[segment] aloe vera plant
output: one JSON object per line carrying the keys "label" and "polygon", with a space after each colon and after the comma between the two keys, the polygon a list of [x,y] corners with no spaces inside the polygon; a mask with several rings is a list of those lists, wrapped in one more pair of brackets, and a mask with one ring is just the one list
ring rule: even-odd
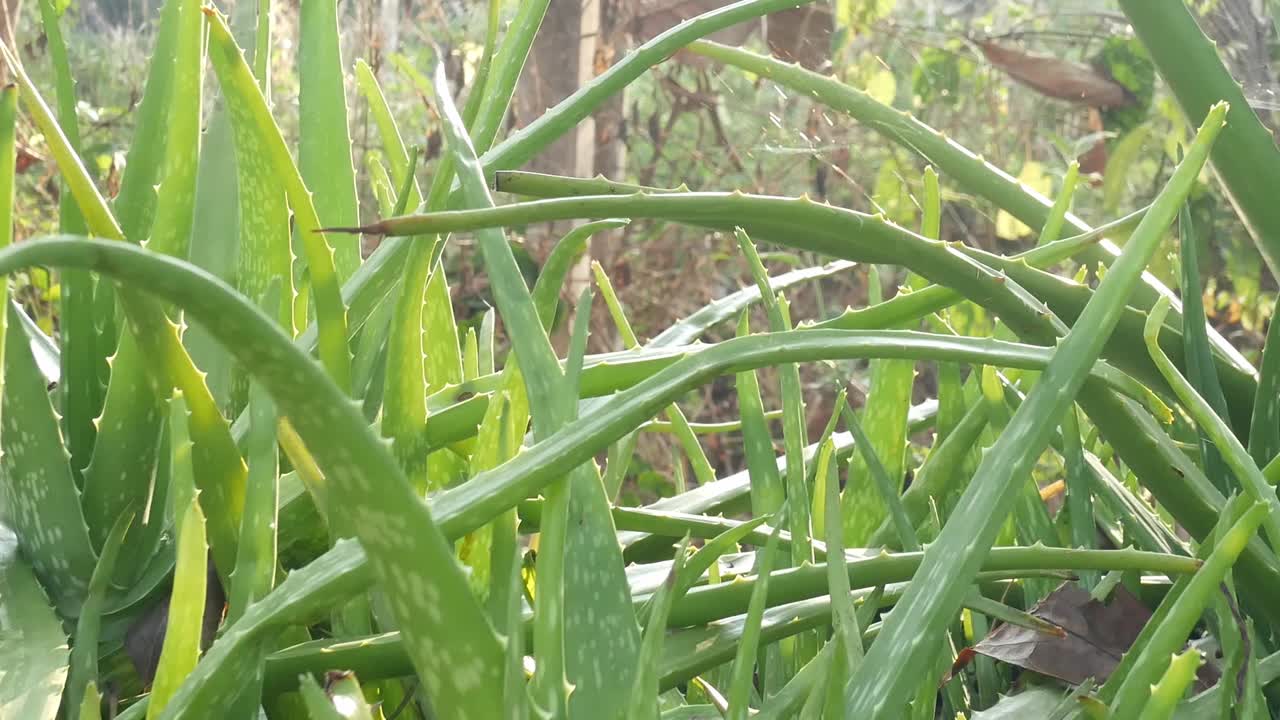
{"label": "aloe vera plant", "polygon": [[[1177,717],[1207,708],[1264,713],[1280,650],[1280,504],[1275,493],[1280,350],[1268,344],[1257,367],[1208,324],[1199,299],[1184,304],[1147,268],[1206,166],[1217,170],[1266,263],[1275,268],[1274,214],[1247,178],[1279,173],[1278,156],[1209,45],[1194,46],[1204,75],[1176,66],[1165,31],[1196,41],[1193,17],[1120,2],[1195,126],[1179,163],[1147,208],[1093,228],[1070,211],[1077,166],[1053,202],[928,127],[841,80],[705,39],[718,31],[807,3],[800,0],[741,0],[677,24],[652,38],[536,119],[504,135],[509,108],[550,2],[490,3],[475,72],[460,104],[441,58],[425,69],[394,58],[429,105],[443,148],[429,159],[408,145],[371,64],[344,58],[334,0],[304,0],[300,9],[300,128],[292,138],[270,104],[271,2],[236,8],[243,26],[195,0],[165,0],[126,172],[112,199],[81,158],[72,77],[53,2],[40,2],[55,61],[54,95],[29,77],[14,47],[0,46],[16,85],[0,89],[0,274],[48,267],[63,275],[58,338],[46,336],[7,295],[0,331],[0,717],[158,717],[301,718],[980,717],[1033,703],[1115,717]],[[623,178],[570,178],[519,169],[655,66],[682,49],[780,86],[866,125],[928,162],[923,231],[803,196],[644,187]],[[747,283],[643,340],[602,265],[593,277],[625,351],[588,353],[594,293],[571,278],[593,235],[654,221],[734,236]],[[1101,598],[1122,578],[1155,611],[1111,676],[1075,687],[1021,689],[988,657],[966,667],[962,650],[999,622],[1052,638],[1067,634],[1032,607],[1055,588],[1078,580]],[[18,106],[47,143],[63,187],[60,233],[12,244]],[[1041,234],[1036,247],[1008,256],[939,239],[943,185],[1020,219]],[[906,269],[908,288],[844,312],[802,318],[795,289],[866,267]],[[642,507],[624,501],[640,435],[669,432],[692,467],[693,486]],[[449,260],[463,234],[473,237],[495,307],[472,318],[450,295],[460,279]],[[829,392],[835,407],[816,402],[801,367],[872,360],[870,393],[858,411],[849,386]],[[566,233],[528,284],[512,236],[530,223],[591,220]],[[1201,651],[1184,647],[1199,626],[1237,655],[1217,685],[1189,699]],[[738,417],[704,424],[683,405],[688,393],[725,376],[732,378]],[[1052,513],[1033,481],[1038,459],[1061,461],[1068,502]],[[201,229],[197,208],[219,207],[213,193],[235,193],[236,225],[221,236]],[[730,474],[703,445],[707,435],[740,434],[745,470]],[[356,162],[351,119],[367,107],[381,154]],[[762,249],[787,248],[825,263],[770,276]],[[999,319],[1000,332],[958,333],[951,312],[970,309]],[[936,396],[912,405],[916,366],[941,365]],[[1093,284],[1049,272],[1064,261],[1106,269]],[[220,133],[200,134],[201,111],[218,88]],[[358,189],[368,182],[381,216],[362,223]],[[560,315],[574,318],[563,358],[552,341]],[[233,154],[234,172],[201,165],[219,151]],[[1181,280],[1198,297],[1198,267],[1188,261]],[[357,233],[382,239],[364,258]],[[230,277],[200,264],[221,256]]]}

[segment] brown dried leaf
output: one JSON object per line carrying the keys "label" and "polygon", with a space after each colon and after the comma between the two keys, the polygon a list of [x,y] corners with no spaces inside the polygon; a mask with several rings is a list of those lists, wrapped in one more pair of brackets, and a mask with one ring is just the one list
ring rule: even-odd
{"label": "brown dried leaf", "polygon": [[1116,588],[1108,603],[1097,602],[1076,583],[1064,583],[1031,610],[1031,614],[1061,627],[1066,633],[1060,637],[1017,626],[1005,624],[998,626],[973,648],[977,653],[1077,685],[1089,678],[1103,683],[1134,641],[1151,615],[1149,609],[1121,585]]}
{"label": "brown dried leaf", "polygon": [[988,41],[978,43],[988,61],[1017,81],[1047,96],[1097,108],[1113,108],[1131,104],[1134,100],[1125,88],[1094,68],[1051,56],[1029,53],[1016,48]]}

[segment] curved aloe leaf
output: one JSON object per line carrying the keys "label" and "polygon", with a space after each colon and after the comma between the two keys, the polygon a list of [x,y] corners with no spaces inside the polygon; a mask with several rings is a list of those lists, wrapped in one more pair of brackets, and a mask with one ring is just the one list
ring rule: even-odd
{"label": "curved aloe leaf", "polygon": [[[962,252],[987,266],[1002,272],[1048,305],[1063,322],[1074,325],[1093,295],[1088,286],[1070,279],[1051,274],[1001,256],[962,246]],[[1103,354],[1120,361],[1125,370],[1149,385],[1160,388],[1163,378],[1150,360],[1134,353],[1137,348],[1134,340],[1142,336],[1145,321],[1152,306],[1124,308],[1116,329]],[[1251,366],[1245,369],[1223,361],[1215,354],[1215,368],[1227,398],[1233,424],[1244,438],[1250,420],[1253,398],[1256,393],[1257,377]],[[1188,367],[1180,324],[1167,324],[1160,331],[1160,345],[1181,370]]]}
{"label": "curved aloe leaf", "polygon": [[997,441],[986,454],[953,515],[929,550],[913,582],[867,654],[866,662],[849,679],[845,691],[849,714],[876,718],[897,715],[916,679],[912,675],[928,670],[932,651],[928,644],[911,642],[911,637],[939,637],[959,607],[962,594],[993,542],[1036,458],[1046,445],[1058,421],[1080,391],[1088,365],[1095,362],[1127,299],[1201,169],[1224,118],[1227,107],[1221,105],[1208,118],[1184,159],[1129,241],[1120,259],[1110,268],[1074,329],[1060,343],[1052,361]]}
{"label": "curved aloe leaf", "polygon": [[[691,51],[774,80],[855,118],[873,130],[904,146],[955,179],[967,191],[985,198],[1033,228],[1041,228],[1050,215],[1052,205],[1050,201],[1020,184],[1017,180],[913,117],[880,103],[861,91],[795,65],[788,65],[768,57],[702,40],[690,44]],[[1176,301],[1176,296],[1154,276],[1144,271],[1141,283],[1134,293],[1134,302],[1149,308],[1160,295]],[[1210,328],[1210,338],[1214,346],[1231,363],[1242,369],[1249,369],[1249,362],[1228,342]],[[1121,250],[1112,242],[1105,239],[1084,256],[1091,262],[1113,263]],[[1074,215],[1068,214],[1064,220],[1080,233],[1091,229]]]}
{"label": "curved aloe leaf", "polygon": [[1280,547],[1280,498],[1267,482],[1260,469],[1255,465],[1245,449],[1213,409],[1210,403],[1200,396],[1190,382],[1181,376],[1156,343],[1156,334],[1168,312],[1167,301],[1159,301],[1148,319],[1147,340],[1149,351],[1179,399],[1205,436],[1214,444],[1225,464],[1234,474],[1246,493],[1267,509],[1267,516],[1263,523],[1273,551]]}
{"label": "curved aloe leaf", "polygon": [[69,653],[66,635],[58,618],[32,568],[18,549],[16,541],[9,529],[0,524],[0,587],[5,588],[0,604],[3,610],[0,614],[0,713],[6,717],[37,718],[53,717],[57,713],[68,673]]}
{"label": "curved aloe leaf", "polygon": [[[496,713],[500,698],[502,650],[483,612],[473,597],[448,545],[426,507],[415,496],[397,465],[341,390],[283,334],[280,328],[214,278],[164,257],[121,244],[87,240],[54,240],[41,243],[25,243],[0,255],[16,265],[24,261],[20,249],[61,247],[65,254],[53,265],[59,265],[77,255],[94,270],[123,279],[137,271],[149,277],[148,290],[182,307],[195,319],[205,324],[268,389],[316,457],[333,493],[350,513],[362,544],[370,551],[374,573],[386,591],[413,649],[414,660],[434,699],[445,706]],[[441,664],[441,648],[453,648],[468,662]],[[204,685],[202,691],[229,700],[234,687]],[[207,704],[194,701],[179,703],[175,695],[176,716]],[[256,605],[241,622],[249,623]],[[493,688],[494,692],[471,692],[479,688]],[[241,342],[244,337],[258,338],[254,343]]]}
{"label": "curved aloe leaf", "polygon": [[[668,620],[669,628],[688,628],[671,634],[665,647],[661,686],[665,690],[707,669],[731,660],[742,638],[745,615],[760,578],[743,578],[733,582],[695,588],[673,605]],[[1062,577],[1061,570],[1094,569],[1146,570],[1183,575],[1193,574],[1200,566],[1200,561],[1187,557],[1129,550],[1085,551],[1037,546],[996,548],[986,560],[974,583],[982,584],[1020,577]],[[277,692],[293,687],[300,672],[319,672],[329,668],[348,668],[367,678],[402,676],[411,669],[399,633],[386,633],[376,637],[342,641],[316,640],[274,653],[267,660],[266,688]],[[772,572],[769,579],[761,642],[762,646],[830,622],[832,614],[826,563]],[[855,601],[873,595],[873,588],[887,585],[885,598],[899,598],[905,582],[920,565],[922,553],[900,553],[849,559],[845,565]],[[651,595],[636,596],[633,601],[637,606],[650,602]],[[525,612],[526,636],[531,616]],[[753,572],[750,563],[741,571]]]}

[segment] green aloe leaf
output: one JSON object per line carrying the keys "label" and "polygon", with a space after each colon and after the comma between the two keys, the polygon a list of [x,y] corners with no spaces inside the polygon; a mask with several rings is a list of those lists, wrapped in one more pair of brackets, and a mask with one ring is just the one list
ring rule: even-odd
{"label": "green aloe leaf", "polygon": [[117,195],[113,205],[125,238],[139,244],[149,236],[157,197],[155,187],[159,182],[167,144],[167,128],[178,38],[178,26],[182,0],[164,0],[141,99],[134,116],[136,121]]}
{"label": "green aloe leaf", "polygon": [[[496,66],[490,70],[490,76],[485,78],[483,86],[478,82],[472,88],[463,117],[477,153],[485,153],[490,149],[505,118],[519,79],[544,17],[550,5],[550,0],[529,0],[519,4],[517,12],[494,55]],[[490,19],[491,32],[493,19],[491,14]]]}
{"label": "green aloe leaf", "polygon": [[51,603],[33,569],[19,549],[15,537],[8,528],[0,525],[0,585],[6,589],[0,600],[3,610],[0,614],[0,692],[0,712],[7,717],[38,718],[52,717],[57,713],[68,673],[69,663],[67,636]]}
{"label": "green aloe leaf", "polygon": [[673,563],[665,580],[655,593],[651,601],[652,610],[647,621],[639,653],[637,654],[634,678],[626,713],[627,720],[646,720],[658,715],[658,699],[659,689],[657,673],[667,632],[667,619],[673,602],[682,594],[679,580],[687,555],[689,537],[685,536],[676,547]]}
{"label": "green aloe leaf", "polygon": [[1203,165],[1226,114],[1226,106],[1220,106],[1208,118],[1186,156],[1126,246],[1120,260],[1112,265],[1076,326],[1060,343],[1052,361],[995,445],[986,454],[954,514],[930,549],[913,582],[869,651],[865,663],[850,677],[845,691],[849,713],[869,717],[892,716],[900,712],[916,673],[927,672],[930,645],[907,641],[920,633],[937,638],[958,609],[964,589],[988,552],[1016,496],[1017,482],[1024,482],[1031,466],[1048,441],[1057,422],[1082,386],[1087,366],[1096,360],[1128,297]]}
{"label": "green aloe leaf", "polygon": [[[778,468],[772,437],[764,413],[758,379],[754,369],[736,374],[736,381],[742,425],[743,445],[750,481],[751,507],[753,514],[758,517],[772,515],[782,508],[785,498],[785,491]],[[738,327],[738,337],[750,336],[749,315],[743,312]]]}
{"label": "green aloe leaf", "polygon": [[[485,141],[493,138],[486,132],[477,133],[477,148],[485,149],[480,161],[488,177],[496,170],[508,170],[520,167],[588,116],[609,98],[625,89],[651,67],[667,59],[691,42],[728,27],[772,13],[808,4],[811,0],[740,0],[686,20],[649,40],[542,115],[491,149]],[[495,133],[509,94],[496,91],[492,109],[481,109],[481,118],[492,117]],[[527,23],[515,24],[521,33],[528,33],[530,43],[541,17],[539,10],[530,10]],[[506,42],[498,55],[498,62],[524,63],[518,53],[506,53]],[[545,6],[550,0],[539,0],[529,5]],[[509,86],[495,80],[495,89]],[[509,87],[514,87],[514,76]]]}
{"label": "green aloe leaf", "polygon": [[91,695],[96,699],[96,689],[90,690],[99,680],[98,666],[99,642],[102,610],[115,565],[120,553],[124,538],[133,520],[133,514],[125,514],[120,516],[109,534],[90,581],[85,601],[81,608],[75,631],[75,644],[72,650],[70,678],[67,685],[66,700],[73,704],[90,702]]}
{"label": "green aloe leaf", "polygon": [[[774,11],[794,6],[796,0],[741,0],[734,4],[708,12],[684,22],[648,42],[616,63],[587,88],[562,102],[550,113],[529,126],[486,153],[484,164],[487,172],[520,164],[540,151],[591,113],[602,103],[691,40]],[[360,267],[343,289],[343,299],[349,303],[349,325],[353,330],[363,324],[373,310],[389,293],[402,273],[412,243],[408,237],[389,237]],[[382,95],[367,65],[357,60],[356,69],[357,86],[370,102],[376,124],[384,138],[395,125],[384,102],[373,102]],[[309,352],[315,348],[318,337],[314,327],[309,327],[298,339],[298,344]],[[497,64],[523,65],[521,53],[499,49]],[[531,9],[527,15],[522,12],[520,28],[530,25],[532,29],[520,31],[532,34],[541,18]],[[236,437],[242,437],[247,428],[247,417],[243,412],[234,425]],[[407,157],[402,148],[401,153],[387,153],[394,174],[398,157]],[[496,90],[485,96],[496,98],[503,95]],[[495,88],[503,84],[492,79]]]}
{"label": "green aloe leaf", "polygon": [[[860,458],[867,474],[871,476],[871,487],[880,503],[881,514],[886,515],[898,536],[900,546],[907,551],[919,551],[921,546],[901,499],[901,487],[884,467],[875,448],[875,442],[865,431],[842,393],[837,409],[843,416],[857,450],[853,458]],[[905,434],[906,418],[904,413],[903,447],[905,452]],[[842,524],[845,536],[849,534],[849,529]],[[870,533],[861,531],[864,537]],[[850,472],[854,468],[851,461]]]}
{"label": "green aloe leaf", "polygon": [[[135,337],[122,336],[109,382],[92,459],[85,471],[84,505],[92,539],[99,547],[120,514],[131,511],[145,516],[144,507],[153,491],[164,394],[150,382],[154,371]],[[165,135],[169,140],[160,166],[159,200],[155,207],[155,222],[147,244],[148,249],[182,258],[187,258],[194,211],[200,135],[202,73],[201,50],[201,17],[196,0],[184,0],[178,10],[174,67]],[[126,582],[133,579],[154,550],[160,531],[160,523],[143,523],[127,540],[119,570]],[[64,379],[72,368],[65,368]]]}
{"label": "green aloe leaf", "polygon": [[[1015,179],[913,117],[876,101],[867,94],[831,78],[757,54],[707,41],[690,43],[689,50],[775,81],[795,91],[812,97],[834,109],[848,114],[882,135],[919,155],[948,175],[969,192],[985,198],[1033,228],[1041,228],[1049,215],[1052,205],[1047,199],[1025,188]],[[1173,299],[1173,293],[1151,274],[1143,272],[1143,281],[1135,291],[1133,302],[1149,308],[1160,295]],[[1228,342],[1211,329],[1210,338],[1216,350],[1238,368],[1248,371],[1248,361]],[[1085,254],[1087,262],[1112,264],[1119,254],[1119,247],[1105,239]],[[1078,217],[1068,214],[1065,222],[1080,232],[1091,230]],[[1199,115],[1203,119],[1207,102]]]}
{"label": "green aloe leaf", "polygon": [[[784,412],[783,427],[784,450],[787,462],[784,480],[788,525],[793,541],[791,549],[791,564],[798,565],[812,560],[812,554],[808,548],[811,528],[809,512],[811,501],[806,481],[804,448],[807,443],[803,397],[797,364],[791,363],[778,367]],[[775,333],[787,332],[792,329],[785,299],[780,292],[777,296],[768,293],[768,276],[752,241],[741,227],[735,227],[734,231],[740,248],[747,260],[749,269],[761,293],[769,320],[770,330]],[[796,670],[810,657],[803,657]]]}
{"label": "green aloe leaf", "polygon": [[[252,425],[249,439],[248,468],[245,508],[242,518],[236,563],[229,594],[229,605],[226,621],[231,623],[241,616],[248,606],[266,596],[274,585],[276,569],[279,485],[278,456],[276,437],[277,415],[275,406],[265,389],[256,383],[251,383],[249,397]],[[269,309],[274,304],[273,292],[265,296],[273,302],[265,303]]]}
{"label": "green aloe leaf", "polygon": [[[211,277],[190,270],[190,266],[124,244],[81,239],[63,245],[70,255],[50,264],[57,266],[79,253],[82,266],[117,277],[141,270],[148,277],[147,289],[184,308],[195,320],[206,322],[245,365],[253,367],[284,413],[288,414],[330,481],[329,491],[344,495],[363,544],[377,559],[372,568],[389,595],[432,697],[451,707],[475,707],[484,713],[497,712],[498,693],[467,693],[467,688],[500,687],[501,649],[427,508],[415,497],[393,459],[371,433],[362,416],[318,366],[306,358],[271,321]],[[226,642],[227,654],[261,639],[261,634],[286,613],[316,608],[317,598],[330,584],[297,596],[296,572],[271,595],[251,608],[237,625],[242,630],[226,632],[213,649]],[[234,698],[251,668],[228,667],[228,656],[220,653],[216,663],[202,662],[173,700],[170,718]],[[464,646],[473,662],[445,666],[440,663],[440,648]],[[344,588],[359,588],[368,578],[339,576],[326,578]],[[59,241],[19,245],[0,257],[31,248],[55,246]],[[96,262],[123,252],[131,258],[123,264]],[[332,561],[355,560],[348,545]],[[406,529],[393,537],[383,531],[390,526]],[[379,493],[363,492],[376,481],[382,487]],[[440,602],[423,606],[428,593]],[[258,337],[261,342],[241,343],[240,338]],[[314,412],[315,407],[329,408],[325,413]]]}
{"label": "green aloe leaf", "polygon": [[[239,213],[239,236],[234,275],[237,290],[254,302],[259,302],[273,279],[280,284],[277,309],[270,313],[288,330],[294,327],[293,309],[294,289],[292,276],[293,254],[290,243],[288,198],[271,159],[272,145],[270,136],[258,127],[252,105],[225,90],[224,115],[229,126],[234,154]],[[243,368],[235,367],[233,390],[246,398],[247,384]],[[243,76],[235,82],[243,86]],[[243,404],[232,405],[238,411]]]}
{"label": "green aloe leaf", "polygon": [[[96,432],[93,420],[101,410],[103,390],[99,383],[99,366],[105,359],[99,351],[98,331],[94,321],[94,279],[83,271],[72,270],[62,273],[60,284],[59,338],[62,352],[61,414],[67,445],[72,457],[72,466],[75,471],[83,469],[93,448]],[[54,74],[58,122],[73,150],[78,153],[81,145],[78,123],[75,85],[56,9],[53,0],[39,0],[42,27]],[[64,179],[59,198],[59,231],[68,234],[83,234],[86,227],[73,195],[67,191]]]}
{"label": "green aloe leaf", "polygon": [[[153,377],[163,388],[181,387],[192,413],[192,432],[195,443],[197,481],[209,501],[210,539],[219,571],[229,574],[234,558],[235,533],[240,511],[244,468],[226,425],[199,372],[182,346],[176,328],[168,321],[160,307],[134,292],[122,291],[120,298],[131,324],[130,332],[141,342],[154,373]],[[49,110],[28,78],[7,48],[0,44],[0,51],[18,79],[24,101],[38,127],[45,135],[92,234],[97,237],[120,241],[122,233],[106,204],[84,167],[55,123]]]}
{"label": "green aloe leaf", "polygon": [[688,192],[687,185],[682,184],[678,187],[669,189],[621,182],[608,179],[600,175],[593,178],[584,178],[551,174],[513,170],[501,170],[494,173],[493,183],[494,191],[532,197],[558,197],[609,194]]}
{"label": "green aloe leaf", "polygon": [[1267,518],[1262,522],[1273,550],[1280,547],[1280,499],[1230,429],[1214,411],[1210,403],[1199,395],[1189,381],[1182,377],[1157,344],[1156,335],[1168,312],[1168,302],[1159,301],[1148,319],[1146,337],[1149,351],[1179,399],[1200,429],[1221,453],[1223,460],[1243,487],[1245,493],[1267,508]]}
{"label": "green aloe leaf", "polygon": [[[620,700],[621,690],[631,685],[625,669],[633,666],[639,642],[633,621],[603,625],[615,617],[627,618],[626,582],[603,487],[594,464],[576,464],[561,483],[547,488],[547,505],[538,558],[535,646],[538,669],[534,681],[535,700],[554,713],[564,711],[567,673],[575,689],[571,706],[612,714]],[[575,418],[577,387],[568,387],[541,323],[535,305],[502,232],[491,228],[477,233],[499,313],[506,326],[526,329],[511,336],[514,354],[520,364],[531,409],[535,439],[541,441]],[[468,204],[492,208],[492,201],[469,138],[450,97],[442,90],[446,87],[442,64],[436,68],[435,101],[443,120],[444,133]],[[564,568],[565,553],[576,559],[566,574]],[[572,628],[577,637],[569,637],[565,628]],[[612,671],[596,672],[602,665]]]}
{"label": "green aloe leaf", "polygon": [[[1260,468],[1280,456],[1280,323],[1270,323],[1260,367],[1260,376],[1254,402],[1249,441],[1249,452]],[[1280,296],[1276,307],[1280,308]]]}
{"label": "green aloe leaf", "polygon": [[[230,122],[225,104],[215,90],[206,130],[202,136],[200,159],[196,183],[197,190],[190,244],[189,260],[233,285],[237,284],[238,259],[244,223],[240,210],[237,166]],[[230,357],[201,326],[187,328],[183,339],[196,365],[207,373],[207,385],[224,411],[236,412],[245,407],[247,389],[244,379]],[[237,6],[232,18],[233,27],[243,36],[243,27],[254,9],[248,3]]]}
{"label": "green aloe leaf", "polygon": [[1079,163],[1073,160],[1068,166],[1061,188],[1042,226],[1036,243],[1038,247],[1054,242],[1058,240],[1067,214],[1070,210],[1072,200],[1078,179]]}
{"label": "green aloe leaf", "polygon": [[78,491],[43,376],[37,370],[15,306],[9,303],[4,356],[2,413],[0,417],[0,444],[6,449],[0,456],[3,521],[17,533],[17,541],[56,604],[74,614],[84,596],[97,559],[89,537]]}
{"label": "green aloe leaf", "polygon": [[205,521],[195,484],[192,463],[192,445],[189,434],[186,404],[180,392],[170,400],[170,441],[172,481],[172,507],[177,541],[173,592],[168,609],[163,644],[147,711],[148,720],[160,717],[175,693],[195,667],[199,659],[206,594],[208,547],[205,537]]}
{"label": "green aloe leaf", "polygon": [[[871,429],[859,439],[862,429],[850,414],[846,423],[854,433],[855,443],[868,442],[867,449],[853,457],[848,471],[850,480],[842,496],[843,520],[846,541],[852,545],[862,545],[890,513],[886,490],[895,497],[901,493],[905,475],[908,420],[916,364],[909,360],[876,360],[871,365],[871,387],[864,408],[864,421],[860,424]],[[875,454],[877,467],[873,467],[867,453]],[[887,486],[881,487],[882,478],[889,481]]]}
{"label": "green aloe leaf", "polygon": [[490,93],[486,93],[488,80],[497,46],[497,40],[503,15],[502,0],[489,0],[484,44],[474,72],[474,76],[462,114],[464,125],[469,129],[473,128],[483,102]]}
{"label": "green aloe leaf", "polygon": [[1115,717],[1134,717],[1150,696],[1152,685],[1163,673],[1173,652],[1182,647],[1201,614],[1219,588],[1223,578],[1267,514],[1265,506],[1253,503],[1217,540],[1202,568],[1187,583],[1184,590],[1172,602],[1157,628],[1149,637],[1126,674],[1116,676],[1117,686],[1111,708]]}
{"label": "green aloe leaf", "polygon": [[1134,0],[1122,0],[1120,6],[1165,81],[1173,92],[1190,123],[1203,123],[1218,102],[1229,103],[1227,127],[1214,145],[1212,157],[1214,168],[1224,185],[1229,198],[1274,276],[1280,276],[1280,210],[1270,189],[1280,184],[1280,152],[1271,133],[1262,123],[1246,99],[1240,86],[1224,65],[1217,47],[1202,31],[1190,9],[1183,4],[1161,8]]}
{"label": "green aloe leaf", "polygon": [[760,646],[761,626],[766,608],[768,586],[772,571],[776,547],[777,531],[763,549],[757,572],[758,579],[747,609],[742,635],[733,663],[729,696],[729,720],[745,720],[749,713],[749,703],[757,651]]}
{"label": "green aloe leaf", "polygon": [[539,319],[544,327],[550,330],[555,319],[560,295],[569,272],[586,250],[592,235],[609,230],[624,227],[628,221],[619,219],[607,219],[580,225],[569,231],[555,244],[539,272],[532,295]]}
{"label": "green aloe leaf", "polygon": [[[297,60],[299,88],[298,100],[299,134],[298,166],[303,181],[312,193],[317,215],[322,226],[347,225],[358,222],[358,207],[341,52],[339,45],[337,0],[305,0],[299,10],[300,40]],[[340,283],[349,278],[360,262],[360,245],[358,239],[335,244],[332,263]]]}
{"label": "green aloe leaf", "polygon": [[[833,623],[835,635],[834,641],[842,655],[842,669],[849,673],[860,664],[865,651],[847,574],[840,571],[839,563],[828,563],[828,594],[832,602]],[[833,444],[828,440],[820,452],[818,463],[818,473],[825,476],[826,506],[826,546],[830,554],[837,558],[844,556],[842,513],[840,512],[837,464]]]}
{"label": "green aloe leaf", "polygon": [[1173,656],[1163,676],[1151,689],[1151,698],[1143,708],[1138,720],[1168,720],[1173,717],[1177,706],[1196,677],[1196,673],[1203,660],[1203,655],[1199,650],[1192,648],[1183,653]]}
{"label": "green aloe leaf", "polygon": [[[225,17],[213,10],[207,10],[209,34],[209,54],[231,113],[233,126],[245,122],[252,123],[250,132],[255,134],[264,150],[262,161],[268,163],[277,187],[283,187],[293,212],[300,244],[304,248],[311,293],[314,297],[321,359],[330,375],[344,392],[350,389],[350,357],[347,334],[346,309],[333,263],[333,251],[325,234],[317,232],[321,225],[311,195],[298,170],[251,71],[230,32]],[[305,317],[294,317],[295,326],[304,323]],[[238,157],[243,155],[237,146]]]}
{"label": "green aloe leaf", "polygon": [[[1199,244],[1189,210],[1185,205],[1179,215],[1181,283],[1184,311],[1182,332],[1187,369],[1186,375],[1197,392],[1206,399],[1217,415],[1230,427],[1229,410],[1212,360],[1211,351],[1205,329],[1205,314],[1199,268]],[[1223,495],[1229,495],[1234,489],[1235,484],[1229,476],[1218,451],[1202,431],[1200,437],[1201,462],[1206,474]]]}

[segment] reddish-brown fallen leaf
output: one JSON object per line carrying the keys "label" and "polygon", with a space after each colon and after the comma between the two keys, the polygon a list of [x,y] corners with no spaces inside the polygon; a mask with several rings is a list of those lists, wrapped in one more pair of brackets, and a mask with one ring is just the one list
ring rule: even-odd
{"label": "reddish-brown fallen leaf", "polygon": [[1035,616],[1061,627],[1066,635],[1059,637],[1022,627],[1005,624],[998,626],[973,648],[977,653],[1077,685],[1089,678],[1103,683],[1134,641],[1151,615],[1149,609],[1122,586],[1117,587],[1107,603],[1098,602],[1075,583],[1064,583],[1029,612]]}
{"label": "reddish-brown fallen leaf", "polygon": [[[965,666],[976,653],[1076,685],[1090,679],[1099,684],[1105,681],[1134,642],[1151,615],[1151,611],[1122,585],[1117,586],[1106,603],[1096,601],[1076,583],[1068,582],[1060,586],[1028,612],[1061,628],[1065,634],[1058,635],[1006,624],[996,627],[979,643],[960,652],[952,669],[952,674]],[[1214,664],[1206,663],[1197,670],[1196,693],[1212,687],[1222,676]]]}
{"label": "reddish-brown fallen leaf", "polygon": [[15,165],[15,173],[20,174],[24,173],[33,165],[43,162],[43,158],[36,154],[19,145],[17,149]]}
{"label": "reddish-brown fallen leaf", "polygon": [[1133,98],[1126,89],[1103,73],[1087,65],[1064,60],[1056,57],[1025,52],[1019,49],[989,41],[978,42],[988,62],[1017,81],[1047,96],[1097,108],[1121,107],[1133,103]]}
{"label": "reddish-brown fallen leaf", "polygon": [[[1080,174],[1089,178],[1091,186],[1096,187],[1101,184],[1108,160],[1107,144],[1105,138],[1099,138],[1090,149],[1081,154],[1077,160]],[[1095,108],[1090,107],[1088,129],[1093,133],[1101,133],[1104,129],[1103,120],[1100,112]]]}

